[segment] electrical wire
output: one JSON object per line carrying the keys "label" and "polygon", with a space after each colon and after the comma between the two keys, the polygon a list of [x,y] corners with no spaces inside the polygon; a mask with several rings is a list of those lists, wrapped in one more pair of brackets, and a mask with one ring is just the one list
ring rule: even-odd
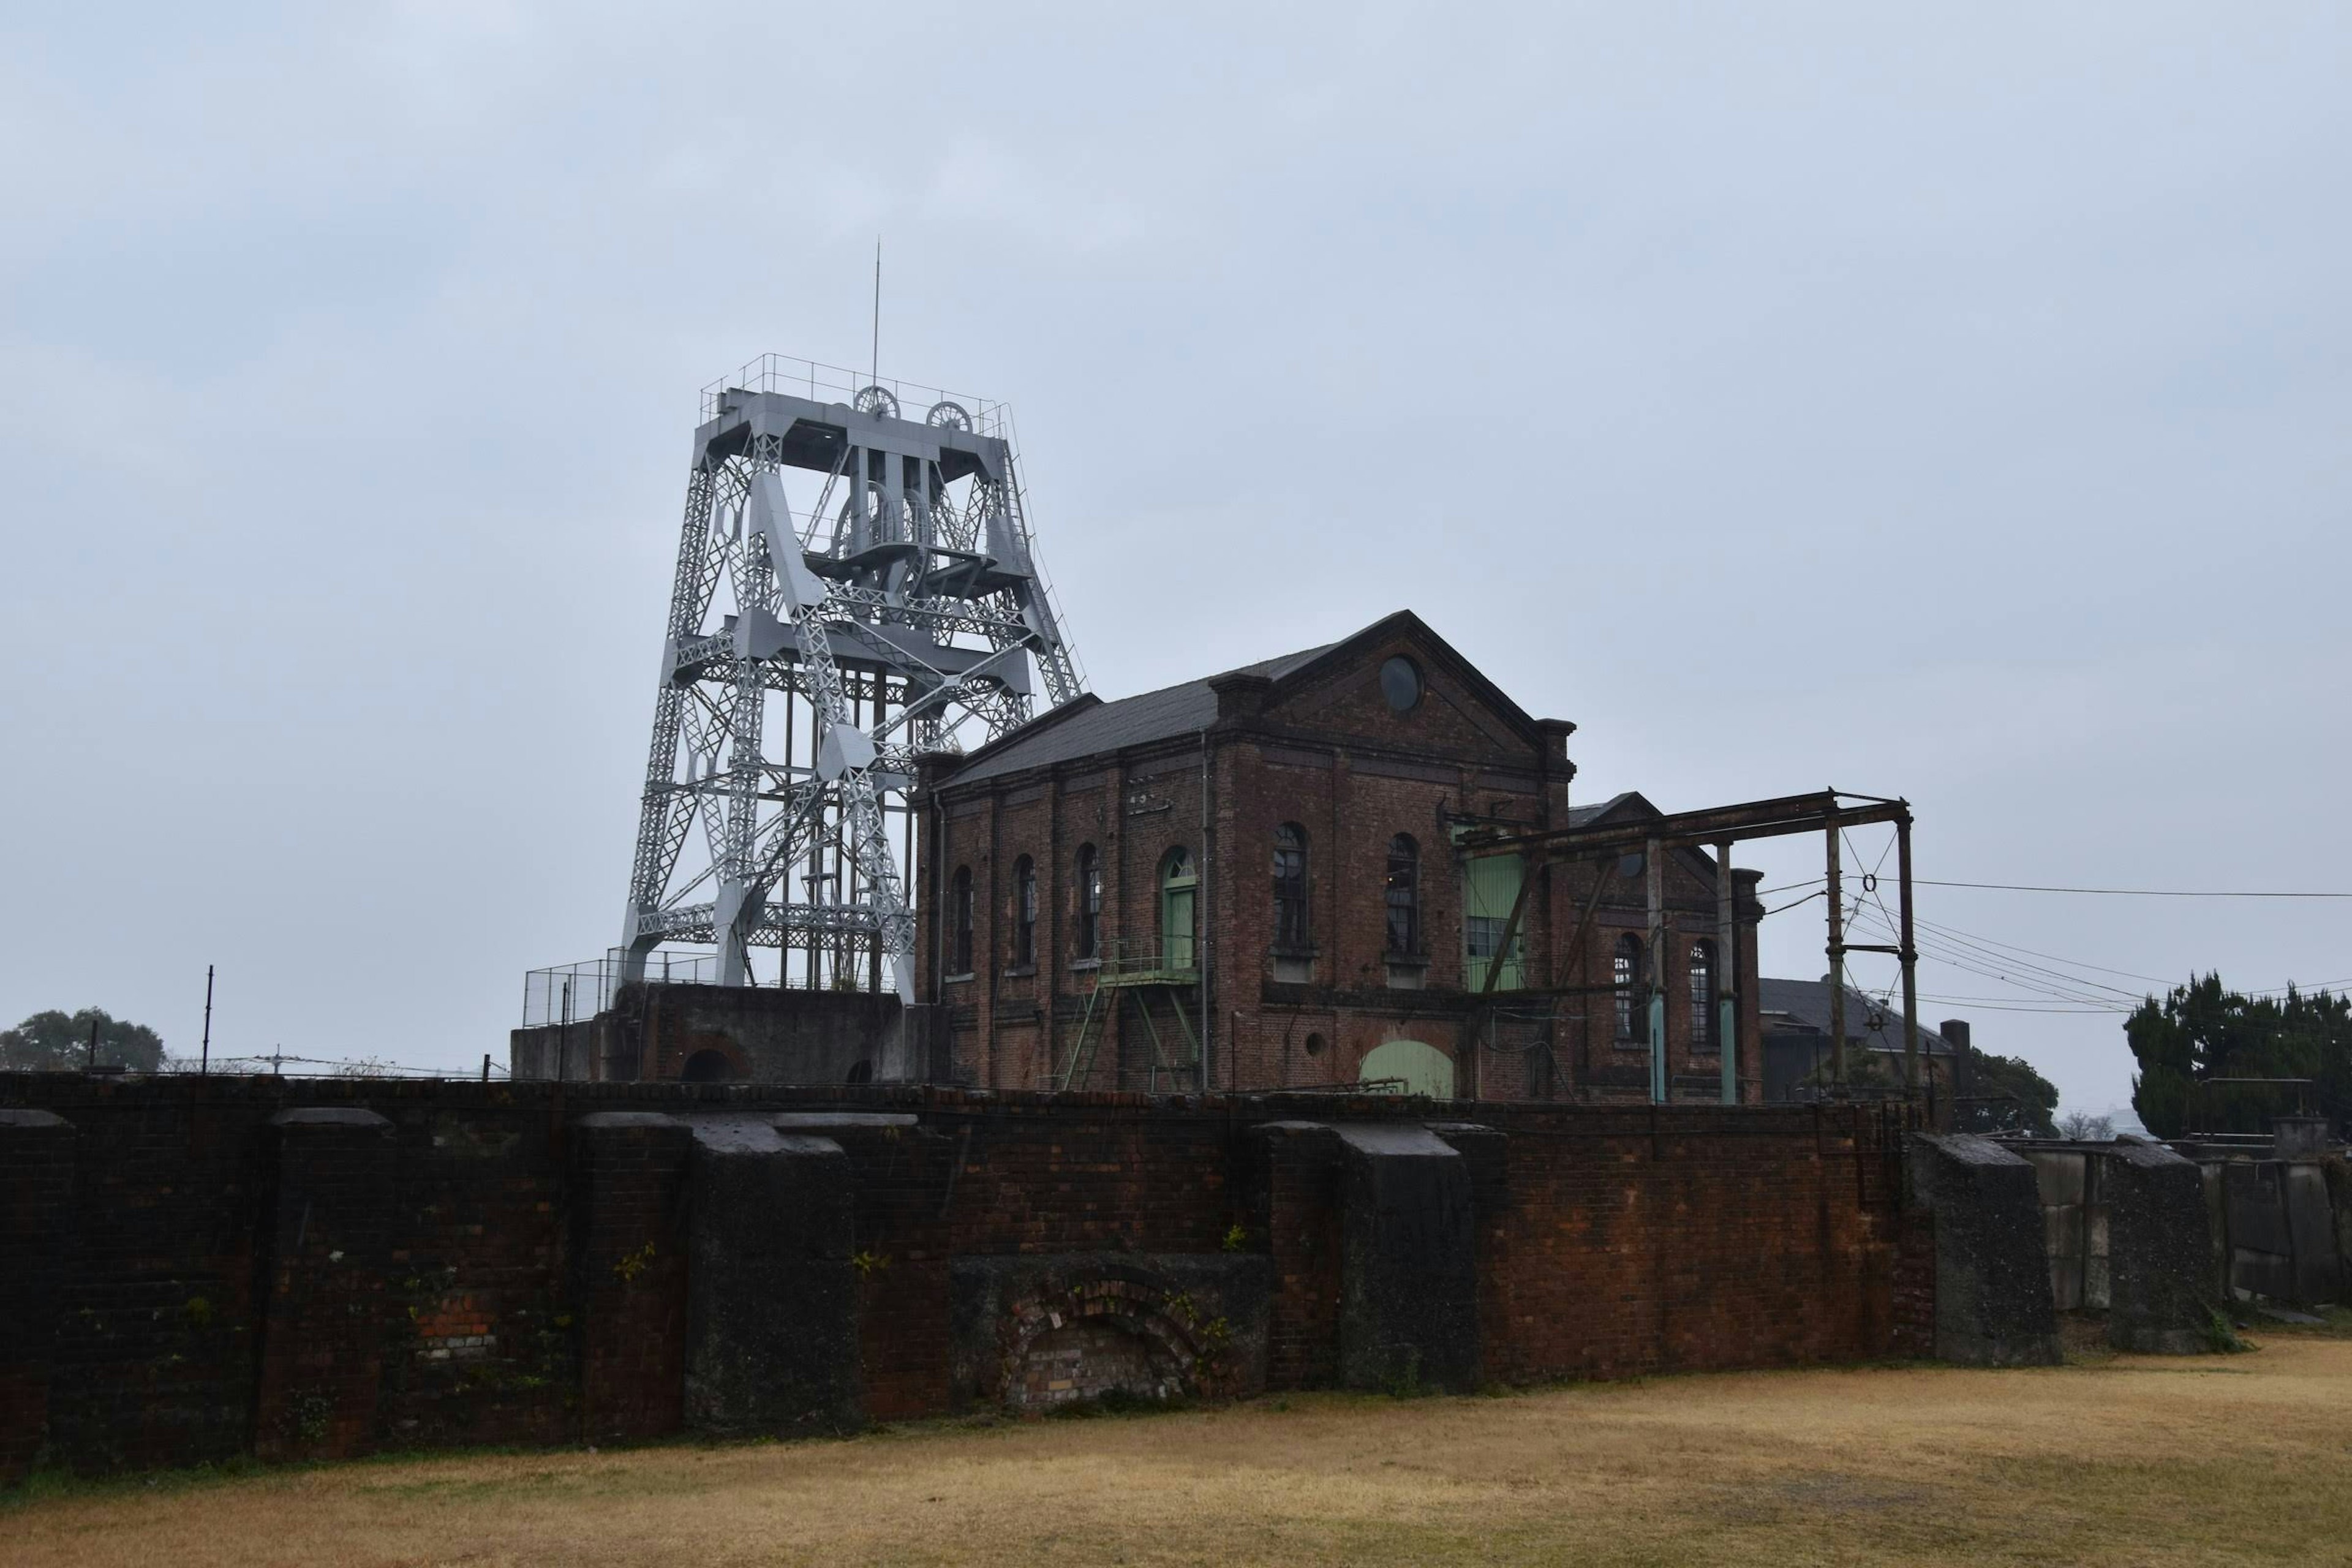
{"label": "electrical wire", "polygon": [[1914,878],[1915,885],[1940,887],[2043,893],[2149,897],[2223,899],[2310,899],[2322,900],[2352,899],[2352,891],[2212,891],[2000,884]]}

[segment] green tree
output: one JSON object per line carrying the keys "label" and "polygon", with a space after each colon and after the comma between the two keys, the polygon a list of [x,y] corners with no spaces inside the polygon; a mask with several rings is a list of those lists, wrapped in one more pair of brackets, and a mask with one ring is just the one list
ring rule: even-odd
{"label": "green tree", "polygon": [[153,1072],[163,1060],[163,1039],[152,1028],[113,1017],[100,1009],[85,1007],[70,1015],[51,1009],[31,1015],[16,1026],[0,1033],[0,1070],[77,1070],[89,1064],[92,1024],[98,1026],[97,1063]]}
{"label": "green tree", "polygon": [[[2124,1031],[2139,1069],[2134,1079],[2134,1108],[2152,1134],[2166,1138],[2184,1136],[2194,1120],[2197,1131],[2260,1133],[2272,1117],[2306,1102],[2312,1111],[2339,1121],[2352,1110],[2352,997],[2320,992],[2306,994],[2290,987],[2284,998],[2254,997],[2228,991],[2214,973],[2176,988],[2160,1003],[2149,997],[2126,1020]],[[2296,1090],[2210,1080],[2277,1078],[2314,1079],[2309,1089]]]}
{"label": "green tree", "polygon": [[1955,1125],[1964,1131],[2023,1131],[2041,1136],[2056,1136],[2053,1114],[2060,1097],[2056,1089],[2024,1058],[1993,1055],[1969,1046],[1958,1071],[1959,1093],[1967,1098],[1957,1107]]}

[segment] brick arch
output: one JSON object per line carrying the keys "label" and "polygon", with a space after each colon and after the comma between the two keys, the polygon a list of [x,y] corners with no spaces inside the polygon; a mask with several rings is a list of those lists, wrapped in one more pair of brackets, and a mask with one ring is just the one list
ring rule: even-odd
{"label": "brick arch", "polygon": [[696,1058],[714,1055],[723,1059],[726,1065],[725,1078],[705,1081],[744,1081],[751,1077],[748,1063],[737,1044],[725,1034],[701,1033],[688,1036],[675,1047],[675,1055],[669,1065],[669,1076],[682,1079]]}
{"label": "brick arch", "polygon": [[[1213,1377],[1213,1354],[1203,1341],[1202,1310],[1185,1294],[1133,1272],[1105,1270],[1072,1279],[1013,1302],[1006,1311],[999,1403],[1012,1408],[1038,1410],[1099,1396],[1113,1390],[1162,1399],[1202,1393]],[[1100,1376],[1066,1366],[1074,1353],[1081,1363],[1090,1357],[1117,1363]],[[1074,1369],[1076,1376],[1055,1375]]]}

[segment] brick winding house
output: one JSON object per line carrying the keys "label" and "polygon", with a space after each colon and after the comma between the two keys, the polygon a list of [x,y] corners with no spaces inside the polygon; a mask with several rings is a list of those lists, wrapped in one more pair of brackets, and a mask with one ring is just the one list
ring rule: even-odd
{"label": "brick winding house", "polygon": [[[945,1013],[950,1077],[990,1089],[1254,1090],[1358,1084],[1486,1100],[1648,1100],[1651,964],[1662,956],[1669,1099],[1715,1101],[1722,1092],[1718,998],[1732,996],[1741,1099],[1761,1097],[1755,987],[1756,873],[1735,870],[1737,953],[1719,953],[1716,867],[1702,851],[1665,853],[1666,952],[1649,952],[1642,857],[1525,868],[1517,858],[1458,858],[1456,836],[1474,827],[1541,828],[1636,822],[1660,814],[1638,794],[1572,805],[1571,722],[1534,718],[1411,612],[1398,612],[1339,642],[1114,702],[1087,696],[967,756],[927,758],[919,780],[919,998]],[[1529,876],[1519,927],[1507,952],[1496,952]]]}

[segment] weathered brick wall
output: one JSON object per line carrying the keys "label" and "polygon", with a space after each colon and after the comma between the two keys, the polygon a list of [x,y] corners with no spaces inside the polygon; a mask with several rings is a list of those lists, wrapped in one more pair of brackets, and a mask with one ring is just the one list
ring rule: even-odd
{"label": "weathered brick wall", "polygon": [[[1096,973],[1077,954],[1078,854],[1091,845],[1102,872],[1101,952],[1146,962],[1162,951],[1160,869],[1171,848],[1188,849],[1200,870],[1196,950],[1207,964],[1208,992],[1154,993],[1160,1049],[1179,1039],[1171,999],[1210,1034],[1208,1089],[1247,1092],[1355,1083],[1366,1055],[1391,1040],[1419,1040],[1451,1058],[1465,1099],[1648,1101],[1650,1049],[1616,1039],[1610,997],[1521,998],[1557,1017],[1501,1046],[1475,1046],[1464,949],[1464,879],[1448,825],[1466,816],[1547,827],[1565,823],[1572,766],[1562,752],[1563,725],[1528,731],[1402,634],[1307,685],[1276,692],[1249,678],[1216,681],[1217,717],[1204,731],[961,784],[935,769],[919,814],[926,913],[919,923],[919,994],[950,1009],[960,1080],[998,1089],[1054,1087],[1079,1037]],[[1615,942],[1630,931],[1648,945],[1643,879],[1620,877],[1614,857],[1604,863],[1536,868],[1520,932],[1523,984],[1536,988],[1607,984]],[[1669,935],[1655,965],[1667,991],[1665,1041],[1673,1100],[1713,1101],[1720,1096],[1721,1055],[1693,1039],[1687,986],[1692,943],[1718,939],[1714,874],[1706,854],[1684,849],[1665,858]],[[1130,996],[1093,1026],[1100,1042],[1073,1088],[1167,1089],[1138,1003]],[[1305,834],[1309,932],[1304,952],[1276,952],[1271,867],[1275,836],[1287,824]],[[1402,834],[1418,848],[1419,962],[1391,962],[1385,899],[1391,844]],[[1378,688],[1380,661],[1395,652],[1421,659],[1426,694],[1409,713],[1391,712]],[[972,883],[972,963],[967,976],[953,974],[950,886],[961,868]],[[1740,996],[1743,1094],[1761,1098],[1755,986]],[[1754,973],[1753,900],[1742,910],[1733,953],[1718,954],[1719,984]],[[1018,868],[1025,858],[1037,879],[1034,952],[1025,961],[1018,947]]]}
{"label": "weathered brick wall", "polygon": [[[34,1452],[86,1468],[184,1462],[237,1452],[348,1453],[381,1446],[608,1440],[654,1436],[679,1426],[683,1331],[692,1289],[686,1247],[689,1117],[752,1114],[838,1145],[846,1159],[858,1398],[874,1419],[941,1411],[954,1400],[950,1271],[960,1258],[1265,1257],[1265,1380],[1276,1388],[1331,1382],[1340,1361],[1344,1186],[1329,1135],[1286,1133],[1286,1125],[1428,1119],[1428,1106],[1360,1096],[1153,1100],[1136,1095],[994,1096],[925,1087],[779,1089],[738,1085],[423,1083],[249,1079],[115,1080],[0,1074],[0,1108],[52,1110],[71,1136],[0,1142],[22,1178],[1,1216],[0,1302],[18,1323],[40,1317],[24,1282],[47,1291],[58,1329],[47,1352],[0,1346],[0,1457]],[[1480,1375],[1502,1381],[1861,1358],[1899,1349],[1897,1281],[1906,1244],[1888,1153],[1895,1130],[1874,1110],[1454,1105],[1440,1131],[1472,1163]],[[64,1242],[43,1243],[41,1226],[70,1181]]]}

